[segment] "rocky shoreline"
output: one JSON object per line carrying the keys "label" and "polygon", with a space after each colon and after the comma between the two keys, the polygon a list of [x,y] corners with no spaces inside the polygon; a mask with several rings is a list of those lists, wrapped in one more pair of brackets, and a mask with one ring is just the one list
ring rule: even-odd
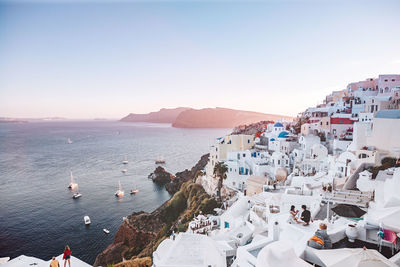
{"label": "rocky shoreline", "polygon": [[[168,237],[173,231],[177,232],[186,231],[188,224],[194,216],[201,211],[205,214],[213,213],[213,210],[220,205],[215,199],[207,194],[202,186],[193,182],[194,179],[207,163],[209,154],[202,156],[198,163],[189,170],[179,172],[174,176],[161,167],[158,167],[151,177],[154,180],[166,184],[166,188],[169,192],[174,194],[171,198],[151,213],[143,212],[136,212],[128,216],[123,222],[115,236],[113,243],[108,246],[104,251],[97,256],[94,266],[105,266],[120,263],[118,266],[124,266],[125,261],[129,266],[146,266],[139,263],[142,262],[149,262],[147,257],[151,257],[153,252],[161,241]],[[157,179],[157,174],[161,175],[162,179]],[[168,177],[170,181],[165,183]]]}

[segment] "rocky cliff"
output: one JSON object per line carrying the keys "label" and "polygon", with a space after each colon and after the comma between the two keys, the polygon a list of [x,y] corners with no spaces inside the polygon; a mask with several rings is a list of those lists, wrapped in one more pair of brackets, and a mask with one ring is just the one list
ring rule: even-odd
{"label": "rocky cliff", "polygon": [[170,173],[166,171],[163,167],[159,166],[154,170],[154,172],[148,175],[148,178],[152,179],[154,183],[158,184],[159,185],[163,185],[171,182],[174,178],[174,176]]}
{"label": "rocky cliff", "polygon": [[201,157],[201,158],[197,163],[195,166],[193,166],[191,170],[187,169],[181,172],[177,172],[175,175],[174,179],[169,183],[165,185],[167,191],[171,194],[173,194],[177,192],[180,188],[183,183],[188,181],[190,180],[194,180],[197,176],[205,167],[208,161],[209,155],[210,154],[206,154]]}
{"label": "rocky cliff", "polygon": [[173,123],[181,112],[182,112],[187,110],[191,108],[182,107],[178,107],[178,108],[171,109],[167,109],[163,108],[156,112],[152,112],[145,114],[137,114],[131,113],[127,116],[121,119],[120,121],[125,122],[141,122],[162,123]]}
{"label": "rocky cliff", "polygon": [[222,108],[207,108],[198,110],[192,109],[187,110],[180,113],[173,124],[172,123],[173,127],[184,128],[232,128],[239,125],[244,125],[262,121],[290,120],[294,119],[288,116],[269,114],[254,112],[237,110]]}

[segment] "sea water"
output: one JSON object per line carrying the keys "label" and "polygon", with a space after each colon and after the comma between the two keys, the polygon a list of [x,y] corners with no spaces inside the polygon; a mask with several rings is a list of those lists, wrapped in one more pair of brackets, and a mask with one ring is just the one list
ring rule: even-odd
{"label": "sea water", "polygon": [[[170,198],[165,189],[154,184],[146,177],[156,168],[155,161],[160,155],[166,160],[165,169],[174,173],[191,167],[206,153],[216,138],[229,133],[229,129],[183,129],[173,128],[168,124],[126,123],[114,121],[51,121],[53,122],[0,123],[0,257],[8,256],[13,258],[22,254],[49,260],[51,256],[61,254],[66,244],[72,248],[73,255],[90,264],[94,263],[95,257],[111,243],[122,222],[123,217],[142,210],[150,212]],[[71,197],[73,193],[67,187],[70,181],[71,170],[83,197],[75,200]],[[126,195],[120,200],[113,195],[118,188],[118,181],[120,181]],[[87,215],[91,218],[91,225],[86,227],[82,218]],[[130,196],[129,191],[136,188],[141,192]],[[103,228],[111,230],[108,235],[103,232]],[[129,162],[126,166],[122,162],[126,157]],[[69,137],[73,144],[67,143]],[[120,171],[127,169],[125,174]]]}

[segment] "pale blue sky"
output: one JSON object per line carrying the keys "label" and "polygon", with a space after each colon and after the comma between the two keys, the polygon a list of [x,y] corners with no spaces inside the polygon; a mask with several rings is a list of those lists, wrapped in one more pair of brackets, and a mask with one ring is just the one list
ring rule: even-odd
{"label": "pale blue sky", "polygon": [[389,73],[400,73],[400,1],[245,1],[239,2],[219,1],[135,2],[57,1],[56,5],[48,2],[28,1],[9,2],[0,0],[0,116],[23,117],[61,116],[71,118],[92,118],[96,117],[119,118],[131,112],[148,112],[164,107],[188,106],[197,108],[218,106],[280,114],[293,115],[320,102],[329,91],[342,89],[350,82]]}

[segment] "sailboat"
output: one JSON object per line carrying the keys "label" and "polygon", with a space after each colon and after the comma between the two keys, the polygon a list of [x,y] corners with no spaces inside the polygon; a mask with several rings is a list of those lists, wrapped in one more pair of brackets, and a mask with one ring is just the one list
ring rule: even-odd
{"label": "sailboat", "polygon": [[77,190],[73,195],[73,199],[77,199],[81,197],[83,195],[79,192],[78,185],[77,188],[76,186]]}
{"label": "sailboat", "polygon": [[122,162],[124,164],[128,164],[128,161],[126,155],[125,158]]}
{"label": "sailboat", "polygon": [[159,156],[155,161],[156,164],[164,164],[165,162],[164,158],[161,156]]}
{"label": "sailboat", "polygon": [[71,180],[69,185],[68,188],[72,190],[73,190],[79,186],[77,185],[79,184],[75,183],[72,173],[72,171],[70,171],[70,176]]}
{"label": "sailboat", "polygon": [[115,196],[117,197],[121,197],[124,196],[124,191],[123,191],[119,180],[119,189],[115,192]]}
{"label": "sailboat", "polygon": [[71,139],[69,137],[67,141],[68,144],[72,144],[73,143]]}
{"label": "sailboat", "polygon": [[135,184],[135,188],[130,191],[130,194],[137,194],[139,191],[136,186]]}

